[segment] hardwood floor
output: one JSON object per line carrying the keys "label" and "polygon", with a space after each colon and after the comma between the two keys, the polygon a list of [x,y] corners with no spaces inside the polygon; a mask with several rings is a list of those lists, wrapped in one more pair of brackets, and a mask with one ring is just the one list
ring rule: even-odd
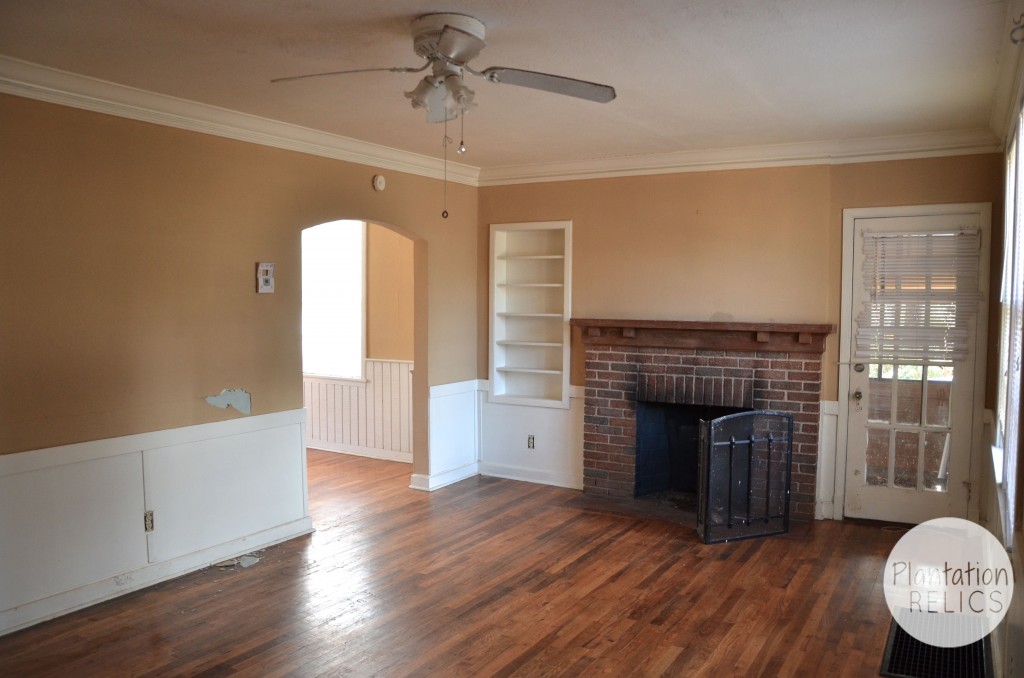
{"label": "hardwood floor", "polygon": [[877,676],[889,619],[880,582],[884,561],[900,534],[862,523],[826,521],[795,525],[788,535],[717,545],[701,545],[692,526],[636,515],[620,506],[596,502],[570,490],[490,478],[471,479],[429,494],[408,489],[409,465],[309,451],[310,502],[316,533],[265,550],[261,562],[246,568],[210,568],[0,638],[0,676],[316,675],[337,676],[692,676],[696,675]]}

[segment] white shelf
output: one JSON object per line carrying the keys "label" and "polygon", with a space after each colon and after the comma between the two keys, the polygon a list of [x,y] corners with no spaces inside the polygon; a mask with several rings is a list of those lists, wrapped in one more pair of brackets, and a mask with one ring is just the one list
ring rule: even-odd
{"label": "white shelf", "polygon": [[503,346],[520,346],[543,347],[560,347],[564,344],[560,342],[530,341],[522,340],[500,340],[496,343]]}
{"label": "white shelf", "polygon": [[535,374],[562,374],[562,370],[518,367],[498,367],[497,371],[501,372],[512,373]]}
{"label": "white shelf", "polygon": [[500,312],[496,315],[500,317],[511,318],[562,318],[564,314],[558,313],[542,313],[520,312]]}
{"label": "white shelf", "polygon": [[571,264],[571,222],[518,223],[491,225],[491,345],[490,401],[498,402],[568,408],[569,327]]}

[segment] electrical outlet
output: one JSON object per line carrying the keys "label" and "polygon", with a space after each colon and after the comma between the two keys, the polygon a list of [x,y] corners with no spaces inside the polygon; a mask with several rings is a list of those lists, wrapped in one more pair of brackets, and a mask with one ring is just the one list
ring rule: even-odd
{"label": "electrical outlet", "polygon": [[533,435],[528,435],[528,439],[527,444],[528,449],[534,449],[535,447],[535,436]]}

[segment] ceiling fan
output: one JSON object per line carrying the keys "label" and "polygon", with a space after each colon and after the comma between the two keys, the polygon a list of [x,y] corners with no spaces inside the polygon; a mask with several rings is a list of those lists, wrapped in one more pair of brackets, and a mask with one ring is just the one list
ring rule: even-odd
{"label": "ceiling fan", "polygon": [[473,107],[474,91],[463,83],[464,71],[494,83],[515,85],[570,96],[605,104],[616,97],[614,87],[561,76],[504,67],[492,67],[477,71],[468,65],[485,47],[485,26],[481,21],[469,15],[450,13],[430,13],[415,19],[411,26],[415,54],[427,60],[421,67],[370,68],[336,71],[278,78],[270,82],[281,82],[310,78],[366,72],[384,71],[400,73],[422,72],[431,67],[431,74],[424,77],[413,90],[405,93],[414,108],[426,108],[428,122],[443,122],[451,120]]}

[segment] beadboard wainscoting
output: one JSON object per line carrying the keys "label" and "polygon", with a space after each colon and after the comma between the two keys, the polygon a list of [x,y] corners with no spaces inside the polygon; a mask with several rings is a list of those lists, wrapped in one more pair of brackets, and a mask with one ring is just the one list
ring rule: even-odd
{"label": "beadboard wainscoting", "polygon": [[367,359],[365,363],[365,379],[341,379],[304,374],[304,406],[307,412],[306,431],[306,447],[395,461],[412,462],[412,387],[413,363],[409,361]]}
{"label": "beadboard wainscoting", "polygon": [[[221,561],[313,531],[308,511],[303,410],[295,410],[0,456],[0,635]],[[151,511],[151,522],[143,519]]]}

